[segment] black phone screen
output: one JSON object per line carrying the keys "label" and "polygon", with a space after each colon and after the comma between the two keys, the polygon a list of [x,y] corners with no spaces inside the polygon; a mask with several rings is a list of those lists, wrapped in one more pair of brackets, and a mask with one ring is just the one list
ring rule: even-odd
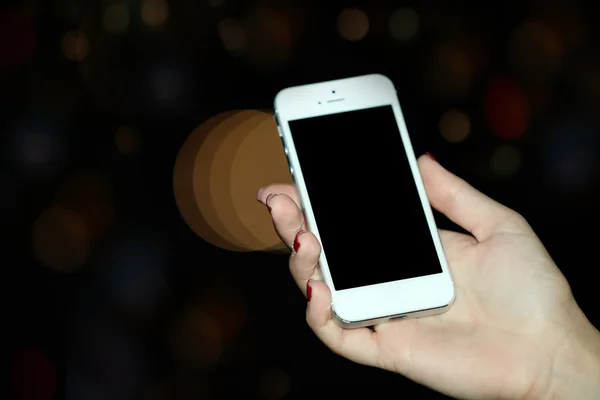
{"label": "black phone screen", "polygon": [[404,148],[393,110],[391,105],[298,120],[291,120],[289,124],[325,254],[336,290],[341,290],[434,274],[442,271]]}

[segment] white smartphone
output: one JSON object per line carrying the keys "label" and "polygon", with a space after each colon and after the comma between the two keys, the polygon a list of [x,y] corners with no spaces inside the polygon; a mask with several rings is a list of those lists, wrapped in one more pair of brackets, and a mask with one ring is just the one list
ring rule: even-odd
{"label": "white smartphone", "polygon": [[332,291],[332,310],[334,318],[342,327],[351,328],[375,325],[394,319],[431,315],[443,312],[452,304],[455,294],[453,283],[395,89],[391,80],[383,75],[373,74],[288,88],[279,92],[275,99],[275,116],[292,177],[297,186],[308,228],[320,241],[322,250],[319,261],[324,281]]}

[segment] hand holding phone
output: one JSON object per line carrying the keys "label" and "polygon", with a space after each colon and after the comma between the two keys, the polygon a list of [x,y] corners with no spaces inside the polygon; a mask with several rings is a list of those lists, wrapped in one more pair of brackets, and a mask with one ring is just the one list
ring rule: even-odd
{"label": "hand holding phone", "polygon": [[[400,270],[400,281],[416,279],[407,276],[406,271],[433,271],[409,255],[416,236],[424,234],[419,226],[408,224],[390,224],[384,230],[363,230],[365,221],[394,222],[389,213],[417,213],[418,207],[407,210],[403,201],[391,193],[390,187],[411,182],[382,182],[367,176],[340,183],[331,174],[321,181],[313,174],[299,175],[293,170],[297,185],[272,185],[259,190],[258,199],[270,209],[277,233],[291,249],[290,269],[295,280],[308,299],[306,320],[317,336],[333,351],[355,362],[400,373],[417,382],[449,395],[461,398],[561,398],[594,399],[600,396],[600,333],[587,319],[573,298],[569,285],[527,222],[518,214],[481,193],[428,157],[421,156],[415,170],[431,205],[467,231],[469,235],[446,231],[439,231],[444,257],[440,267],[450,269],[456,287],[455,303],[444,313],[423,318],[412,318],[375,324],[372,328],[345,329],[336,316],[336,295],[339,291],[354,290],[356,282],[372,282],[388,273]],[[290,130],[291,123],[284,123],[283,135],[332,135],[337,140],[364,140],[365,132],[352,131],[352,126],[366,127],[355,120],[354,124],[334,123],[323,129]],[[354,154],[329,152],[317,159],[321,170],[345,172],[344,163],[360,162],[361,158]],[[366,301],[376,321],[381,293],[357,290],[353,294]],[[340,237],[321,241],[312,223],[322,221]],[[311,216],[306,202],[322,195],[330,196],[326,207],[317,206]],[[344,225],[342,231],[327,223],[327,212],[333,210]],[[373,124],[366,134],[374,140],[387,133],[377,130],[392,124]],[[324,268],[323,261],[328,249],[343,252],[325,260],[337,263],[329,271]],[[292,168],[305,163],[299,145],[297,157],[290,162]],[[392,294],[386,299],[397,307],[399,298]],[[371,246],[379,238],[389,246]],[[331,285],[339,277],[344,289]],[[387,293],[386,282],[375,285]],[[396,155],[400,164],[406,161],[401,153]],[[377,301],[367,300],[373,293]],[[420,212],[428,213],[424,205]],[[361,314],[365,307],[357,306]]]}
{"label": "hand holding phone", "polygon": [[[383,75],[367,75],[357,77],[283,89],[275,98],[275,112],[279,131],[292,176],[296,184],[307,223],[307,229],[317,237],[322,247],[320,262],[323,278],[332,291],[333,313],[338,323],[347,328],[373,325],[393,319],[431,315],[443,312],[451,305],[454,297],[454,288],[432,213],[417,165],[394,85]],[[348,232],[364,235],[361,244],[352,245],[354,252],[349,252]],[[346,191],[354,195],[341,205],[336,196]],[[392,261],[401,252],[406,262],[400,266],[393,265]],[[368,187],[378,188],[371,193],[356,194]]]}
{"label": "hand holding phone", "polygon": [[[469,231],[473,236],[447,231],[439,231],[457,290],[455,303],[446,313],[422,318],[410,318],[376,325],[372,328],[343,329],[332,318],[332,292],[323,281],[318,263],[321,251],[317,238],[311,232],[297,233],[306,230],[306,222],[299,207],[301,198],[295,187],[290,185],[272,185],[259,190],[259,200],[265,204],[268,196],[275,228],[284,242],[292,249],[297,238],[296,249],[290,256],[290,270],[299,287],[308,297],[306,320],[317,336],[333,351],[355,362],[400,373],[421,384],[457,398],[519,398],[600,399],[600,332],[589,322],[573,298],[567,282],[525,220],[513,211],[485,196],[426,156],[421,156],[419,165],[432,206]],[[383,188],[371,186],[332,194],[341,208],[357,197],[368,198],[370,193],[381,193]],[[394,232],[361,232],[351,229],[343,237],[347,244],[345,249],[350,255],[359,250],[367,235],[394,235]],[[402,268],[409,260],[397,249],[389,258],[389,267]],[[385,219],[385,212],[366,201],[362,207],[375,218]],[[411,235],[410,228],[399,227],[396,249],[405,246],[401,238]],[[360,265],[365,274],[374,265]],[[386,204],[393,208],[394,201],[385,197]],[[349,211],[348,218],[354,218],[354,211]]]}

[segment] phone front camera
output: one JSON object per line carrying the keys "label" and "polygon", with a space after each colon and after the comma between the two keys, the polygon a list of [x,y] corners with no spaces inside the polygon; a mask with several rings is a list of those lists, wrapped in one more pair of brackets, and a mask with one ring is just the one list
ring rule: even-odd
{"label": "phone front camera", "polygon": [[337,92],[334,90],[332,90],[332,94],[335,94]]}

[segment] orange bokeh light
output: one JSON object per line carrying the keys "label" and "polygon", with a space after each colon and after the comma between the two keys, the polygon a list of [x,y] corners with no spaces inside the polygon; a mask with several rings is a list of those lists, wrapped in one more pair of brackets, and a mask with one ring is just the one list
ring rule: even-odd
{"label": "orange bokeh light", "polygon": [[290,175],[272,114],[259,111],[235,111],[217,115],[201,125],[191,134],[178,155],[174,171],[174,189],[176,201],[183,218],[196,234],[215,246],[232,251],[278,251],[286,248],[276,234],[270,217],[265,207],[256,201],[256,192],[260,187],[273,183],[291,183]]}

